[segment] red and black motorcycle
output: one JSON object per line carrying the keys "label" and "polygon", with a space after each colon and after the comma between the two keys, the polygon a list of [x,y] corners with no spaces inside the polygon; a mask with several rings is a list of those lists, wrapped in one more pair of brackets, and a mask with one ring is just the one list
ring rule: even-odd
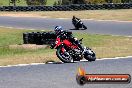
{"label": "red and black motorcycle", "polygon": [[[67,39],[63,40],[62,40],[59,38],[57,38],[55,44],[55,46],[53,48],[57,49],[56,54],[57,56],[62,62],[67,63],[74,62],[75,61],[79,61],[83,59],[84,58],[89,61],[95,61],[96,60],[96,56],[94,52],[94,50],[93,52],[90,48],[84,47],[83,48],[83,52],[78,46],[78,45],[71,42]],[[82,39],[79,40],[80,44],[82,44]]]}

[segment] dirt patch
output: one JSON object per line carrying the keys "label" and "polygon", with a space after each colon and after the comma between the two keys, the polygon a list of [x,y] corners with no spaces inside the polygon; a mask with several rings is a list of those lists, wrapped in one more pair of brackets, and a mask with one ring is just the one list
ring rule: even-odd
{"label": "dirt patch", "polygon": [[77,11],[44,11],[34,12],[36,11],[32,12],[0,12],[0,16],[5,16],[20,17],[34,17],[45,18],[49,17],[47,18],[72,18],[73,16],[74,15],[82,19],[87,19],[102,20],[112,20],[127,21],[132,21],[132,9],[121,9],[119,10],[93,10]]}
{"label": "dirt patch", "polygon": [[12,49],[35,49],[48,48],[50,46],[46,45],[42,45],[30,44],[25,44],[21,45],[9,45],[9,48]]}
{"label": "dirt patch", "polygon": [[16,12],[15,12],[11,13],[13,12],[9,13],[3,12],[5,13],[1,13],[0,16],[4,16],[17,17],[36,17],[47,18],[49,16],[44,16],[42,17],[41,15],[34,13],[36,14],[32,13],[23,13],[19,12],[18,13]]}

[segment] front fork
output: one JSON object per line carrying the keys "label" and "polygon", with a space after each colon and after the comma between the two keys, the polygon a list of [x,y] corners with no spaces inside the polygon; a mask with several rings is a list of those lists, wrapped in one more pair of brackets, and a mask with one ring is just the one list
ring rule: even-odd
{"label": "front fork", "polygon": [[62,53],[64,53],[66,51],[64,47],[61,48]]}
{"label": "front fork", "polygon": [[69,55],[69,53],[65,51],[67,50],[63,47],[62,46],[61,50],[63,54],[68,55]]}

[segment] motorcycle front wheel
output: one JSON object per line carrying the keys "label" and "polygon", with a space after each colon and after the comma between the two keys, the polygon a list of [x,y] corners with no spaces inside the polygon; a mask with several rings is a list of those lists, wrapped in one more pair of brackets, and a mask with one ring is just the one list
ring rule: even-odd
{"label": "motorcycle front wheel", "polygon": [[71,63],[72,62],[72,58],[68,52],[62,52],[61,48],[58,48],[56,52],[57,57],[63,62],[66,63]]}
{"label": "motorcycle front wheel", "polygon": [[86,31],[87,27],[84,25],[83,26],[83,27]]}
{"label": "motorcycle front wheel", "polygon": [[96,59],[96,55],[93,51],[89,49],[89,50],[85,52],[84,57],[86,60],[91,61],[95,61]]}

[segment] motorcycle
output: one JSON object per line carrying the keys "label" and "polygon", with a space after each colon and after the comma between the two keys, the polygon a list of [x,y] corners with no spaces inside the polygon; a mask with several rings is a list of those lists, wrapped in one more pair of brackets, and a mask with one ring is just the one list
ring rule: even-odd
{"label": "motorcycle", "polygon": [[83,23],[81,20],[72,20],[72,24],[74,25],[75,29],[78,29],[76,30],[82,29],[86,30],[87,28]]}
{"label": "motorcycle", "polygon": [[[96,59],[96,54],[95,56],[94,50],[93,52],[90,48],[84,47],[82,48],[84,48],[83,51],[78,47],[78,45],[71,42],[67,39],[63,40],[59,39],[61,38],[56,38],[55,46],[53,48],[57,49],[56,54],[59,59],[63,62],[66,63],[70,63],[75,61],[79,61],[83,59],[84,58],[89,61],[95,61]],[[79,40],[80,44],[82,44],[82,39]]]}

